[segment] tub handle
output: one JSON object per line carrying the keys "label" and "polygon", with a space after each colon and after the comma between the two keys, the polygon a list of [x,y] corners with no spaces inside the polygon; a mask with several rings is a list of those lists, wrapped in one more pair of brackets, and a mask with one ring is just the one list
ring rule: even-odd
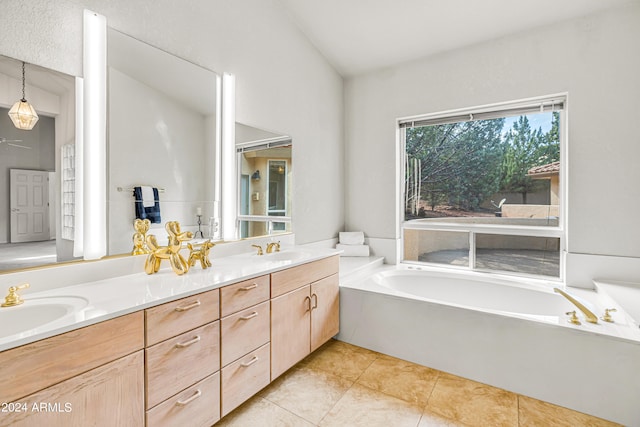
{"label": "tub handle", "polygon": [[311,308],[311,310],[316,309],[318,306],[318,297],[316,293],[312,294],[311,299],[313,299],[314,300],[313,305]]}
{"label": "tub handle", "polygon": [[311,309],[311,298],[308,296],[306,296],[305,298],[305,302],[306,310],[304,311],[310,311]]}

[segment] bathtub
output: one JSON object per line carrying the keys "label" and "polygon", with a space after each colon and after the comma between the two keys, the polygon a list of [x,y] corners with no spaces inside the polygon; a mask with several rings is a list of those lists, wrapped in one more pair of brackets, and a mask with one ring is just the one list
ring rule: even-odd
{"label": "bathtub", "polygon": [[[340,340],[423,365],[630,426],[640,426],[640,329],[619,309],[614,315],[615,323],[587,324],[578,310],[581,325],[570,324],[565,313],[577,309],[571,302],[553,291],[554,283],[518,280],[504,276],[490,276],[452,270],[399,265],[378,267],[341,279]],[[566,290],[599,316],[608,308],[617,307],[607,296],[587,289],[570,288]]]}

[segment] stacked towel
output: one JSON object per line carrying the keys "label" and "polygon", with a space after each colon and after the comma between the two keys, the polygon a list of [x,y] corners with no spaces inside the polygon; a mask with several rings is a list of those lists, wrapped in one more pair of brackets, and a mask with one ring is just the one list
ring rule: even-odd
{"label": "stacked towel", "polygon": [[146,186],[134,187],[133,193],[135,202],[135,214],[137,219],[149,219],[153,223],[161,223],[160,207],[159,202],[159,193],[157,188]]}
{"label": "stacked towel", "polygon": [[351,257],[355,257],[359,256],[366,257],[370,255],[369,246],[364,244],[364,232],[339,232],[339,242],[335,248],[343,251],[341,256]]}

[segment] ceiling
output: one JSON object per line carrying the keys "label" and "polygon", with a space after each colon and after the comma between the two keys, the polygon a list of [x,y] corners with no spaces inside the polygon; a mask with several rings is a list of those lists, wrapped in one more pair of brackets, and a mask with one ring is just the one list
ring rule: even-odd
{"label": "ceiling", "polygon": [[279,0],[289,16],[341,75],[346,77],[478,43],[539,27],[586,15],[609,8],[618,7],[639,0],[535,0],[529,1],[497,0]]}

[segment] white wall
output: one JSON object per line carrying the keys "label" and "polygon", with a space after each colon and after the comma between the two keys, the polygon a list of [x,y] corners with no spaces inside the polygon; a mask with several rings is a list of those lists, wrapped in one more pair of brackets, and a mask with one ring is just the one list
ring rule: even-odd
{"label": "white wall", "polygon": [[298,243],[312,242],[332,237],[343,227],[344,174],[343,169],[343,80],[336,72],[287,18],[276,0],[197,0],[188,2],[140,0],[116,0],[107,2],[96,0],[34,0],[27,2],[20,0],[3,0],[0,4],[0,53],[74,75],[82,74],[82,9],[87,8],[106,16],[109,26],[217,72],[229,72],[236,75],[237,120],[242,123],[291,135],[294,141],[293,160],[294,167],[293,212],[294,229]]}
{"label": "white wall", "polygon": [[438,55],[421,60],[351,78],[345,83],[346,137],[346,229],[363,229],[369,237],[396,239],[397,207],[395,198],[398,191],[394,181],[396,166],[396,146],[395,119],[403,117],[568,91],[569,155],[568,252],[634,257],[640,257],[640,223],[638,215],[640,208],[640,168],[637,163],[640,156],[640,133],[636,130],[640,112],[640,54],[640,4],[627,7]]}

